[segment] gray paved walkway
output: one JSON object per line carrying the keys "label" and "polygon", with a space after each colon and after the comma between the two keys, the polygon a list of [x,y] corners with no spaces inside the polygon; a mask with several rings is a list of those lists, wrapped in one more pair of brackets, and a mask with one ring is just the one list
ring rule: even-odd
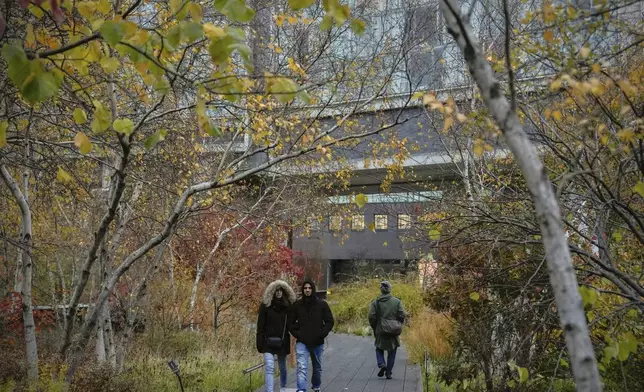
{"label": "gray paved walkway", "polygon": [[[402,346],[398,351],[392,379],[388,381],[385,377],[377,378],[377,371],[373,338],[331,333],[327,339],[323,360],[322,392],[422,392],[422,385],[419,366],[407,363],[407,354]],[[288,380],[288,391],[296,391],[295,374],[295,369],[289,369]],[[259,369],[253,377],[263,377],[263,369]],[[279,381],[276,375],[275,391],[279,391]],[[307,386],[310,388],[310,377],[311,371],[309,362],[309,382]],[[261,387],[257,392],[265,392],[265,388]]]}

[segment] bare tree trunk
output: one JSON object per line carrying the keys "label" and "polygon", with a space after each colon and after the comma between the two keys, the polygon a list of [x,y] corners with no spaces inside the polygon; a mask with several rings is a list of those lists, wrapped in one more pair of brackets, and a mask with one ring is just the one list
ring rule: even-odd
{"label": "bare tree trunk", "polygon": [[505,97],[501,84],[497,81],[491,68],[484,56],[468,22],[460,14],[460,7],[455,0],[441,0],[440,7],[446,22],[448,31],[453,37],[463,53],[471,74],[475,80],[480,90],[487,108],[501,129],[511,150],[518,162],[532,196],[541,230],[549,270],[550,282],[553,288],[561,323],[566,340],[574,377],[578,391],[601,391],[602,389],[595,356],[588,329],[576,278],[561,218],[560,210],[546,170],[538,156],[537,151],[528,138],[517,115],[512,72],[510,68],[510,86],[512,97],[512,103]]}
{"label": "bare tree trunk", "polygon": [[108,303],[104,308],[103,329],[105,345],[106,359],[112,367],[116,367],[116,351],[114,339],[114,335],[112,326],[111,313],[111,308]]}
{"label": "bare tree trunk", "polygon": [[[61,292],[61,301],[62,305],[67,303],[67,296],[66,294],[67,288],[61,262],[59,257],[55,257],[58,276]],[[65,312],[63,307],[62,313],[63,311],[62,318],[63,326],[63,330],[67,329],[66,328],[66,319],[64,316]]]}
{"label": "bare tree trunk", "polygon": [[[25,340],[25,346],[28,369],[28,378],[32,381],[37,381],[39,377],[38,372],[38,355],[35,323],[33,315],[32,292],[32,275],[33,271],[32,258],[32,229],[31,212],[27,197],[27,187],[24,193],[20,191],[18,184],[8,171],[5,166],[0,166],[0,173],[20,208],[22,224],[21,234],[18,247],[22,249],[21,257],[22,277],[22,282],[20,291],[22,298],[22,309]],[[26,182],[24,186],[29,186]]]}
{"label": "bare tree trunk", "polygon": [[96,341],[95,350],[96,358],[98,362],[105,362],[106,358],[105,353],[105,343],[103,329],[103,317],[100,317],[97,323],[96,330]]}
{"label": "bare tree trunk", "polygon": [[[17,247],[16,262],[16,266],[14,272],[14,292],[20,292],[22,288],[23,274],[23,270],[22,266],[23,260],[23,248],[20,246]],[[22,226],[19,230],[19,238],[22,238],[24,235]]]}
{"label": "bare tree trunk", "polygon": [[133,335],[136,324],[137,311],[140,307],[143,299],[147,293],[147,288],[150,282],[158,270],[162,262],[165,249],[170,245],[166,243],[158,248],[154,256],[153,261],[144,278],[137,289],[134,301],[130,303],[126,312],[125,321],[125,326],[116,350],[115,357],[115,364],[116,368],[119,372],[123,370],[129,342]]}

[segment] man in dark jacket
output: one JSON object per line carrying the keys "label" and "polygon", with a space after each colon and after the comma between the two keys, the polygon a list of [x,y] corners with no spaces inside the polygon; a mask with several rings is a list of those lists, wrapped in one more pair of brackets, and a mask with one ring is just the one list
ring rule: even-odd
{"label": "man in dark jacket", "polygon": [[[401,300],[391,295],[391,284],[387,281],[383,281],[380,285],[381,295],[371,303],[368,317],[371,327],[374,332],[375,338],[376,353],[377,365],[380,369],[378,375],[380,378],[385,374],[387,379],[391,379],[397,349],[400,345],[399,333],[388,333],[384,331],[382,326],[384,321],[391,325],[391,322],[398,322],[401,329],[405,318],[404,309]],[[384,350],[388,353],[386,363],[384,357]]]}
{"label": "man in dark jacket", "polygon": [[313,372],[311,381],[313,391],[319,392],[321,386],[322,368],[322,359],[324,348],[324,340],[333,328],[334,322],[333,315],[326,301],[317,298],[315,285],[313,281],[306,279],[302,286],[302,298],[295,302],[289,313],[289,332],[297,339],[296,346],[297,370],[297,392],[305,392],[307,387],[308,369],[308,358],[311,357]]}

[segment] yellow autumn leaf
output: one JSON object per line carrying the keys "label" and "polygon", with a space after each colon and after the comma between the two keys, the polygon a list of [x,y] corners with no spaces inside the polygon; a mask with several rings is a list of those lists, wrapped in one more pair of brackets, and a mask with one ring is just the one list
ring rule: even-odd
{"label": "yellow autumn leaf", "polygon": [[546,30],[543,35],[543,37],[547,42],[552,43],[554,42],[555,38],[554,34],[552,30]]}
{"label": "yellow autumn leaf", "polygon": [[626,142],[635,142],[635,134],[632,128],[625,128],[617,132],[617,136],[621,141]]}
{"label": "yellow autumn leaf", "polygon": [[223,28],[216,26],[211,23],[207,23],[203,25],[205,35],[210,39],[213,40],[224,37],[226,33]]}
{"label": "yellow autumn leaf", "polygon": [[197,3],[191,2],[188,6],[188,10],[191,16],[193,21],[198,22],[202,21],[203,15],[203,11],[201,5]]}
{"label": "yellow autumn leaf", "polygon": [[103,69],[104,69],[106,73],[111,74],[113,73],[119,68],[120,64],[119,60],[113,57],[105,57],[100,60],[100,64]]}
{"label": "yellow autumn leaf", "polygon": [[599,63],[595,63],[591,66],[592,72],[597,74],[601,73],[601,65]]}
{"label": "yellow autumn leaf", "polygon": [[59,166],[57,173],[57,179],[59,182],[66,183],[70,182],[74,179],[73,178],[70,174],[60,167]]}
{"label": "yellow autumn leaf", "polygon": [[9,125],[7,121],[0,121],[0,147],[4,147],[6,144],[6,133]]}
{"label": "yellow autumn leaf", "polygon": [[286,18],[285,19],[284,15],[279,15],[275,17],[275,20],[278,27],[281,27],[283,24]]}
{"label": "yellow autumn leaf", "polygon": [[423,96],[423,103],[424,105],[428,105],[432,103],[436,102],[436,98],[435,94],[431,93],[428,93]]}
{"label": "yellow autumn leaf", "polygon": [[297,24],[298,20],[295,16],[289,16],[287,19],[288,23],[292,25]]}
{"label": "yellow autumn leaf", "polygon": [[82,109],[80,108],[76,108],[73,113],[74,122],[77,124],[82,124],[86,122],[87,120],[87,116],[86,112]]}
{"label": "yellow autumn leaf", "polygon": [[33,26],[30,22],[27,26],[27,29],[25,41],[26,47],[31,48],[35,48],[36,39]]}
{"label": "yellow autumn leaf", "polygon": [[464,114],[459,112],[457,113],[456,114],[456,118],[459,123],[463,123],[467,121],[468,117]]}
{"label": "yellow autumn leaf", "polygon": [[444,121],[443,132],[447,131],[453,124],[453,119],[450,115],[450,117],[446,117]]}
{"label": "yellow autumn leaf", "polygon": [[550,85],[550,90],[554,92],[558,91],[562,86],[562,80],[558,78],[557,77]]}
{"label": "yellow autumn leaf", "polygon": [[96,2],[92,1],[87,1],[89,2],[81,2],[77,3],[77,9],[80,15],[87,19],[92,19],[94,13],[97,7],[97,6]]}
{"label": "yellow autumn leaf", "polygon": [[589,55],[591,51],[590,48],[586,47],[582,47],[579,51],[579,54],[582,59],[586,59]]}
{"label": "yellow autumn leaf", "polygon": [[86,134],[82,132],[79,132],[74,138],[74,143],[79,149],[81,153],[82,154],[86,154],[92,151],[92,144]]}
{"label": "yellow autumn leaf", "polygon": [[145,30],[141,29],[135,34],[131,37],[130,42],[131,43],[136,46],[141,46],[147,43],[149,39],[149,33]]}
{"label": "yellow autumn leaf", "polygon": [[476,156],[480,156],[483,154],[484,150],[484,149],[483,145],[479,143],[475,143],[475,144],[473,147],[473,152]]}
{"label": "yellow autumn leaf", "polygon": [[639,194],[640,196],[640,197],[644,198],[644,182],[640,181],[638,181],[638,183],[632,188],[633,192]]}
{"label": "yellow autumn leaf", "polygon": [[105,15],[107,15],[111,10],[111,2],[108,0],[99,0],[96,9],[101,13]]}
{"label": "yellow autumn leaf", "polygon": [[369,230],[373,232],[375,232],[375,222],[371,222],[369,226]]}
{"label": "yellow autumn leaf", "polygon": [[552,112],[552,117],[557,121],[561,121],[562,117],[562,113],[560,111],[556,110],[557,111]]}

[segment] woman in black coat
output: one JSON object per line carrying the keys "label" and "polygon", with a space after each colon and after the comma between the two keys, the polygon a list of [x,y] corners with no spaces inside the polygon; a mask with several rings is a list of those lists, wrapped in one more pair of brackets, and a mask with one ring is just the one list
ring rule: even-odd
{"label": "woman in black coat", "polygon": [[279,370],[280,368],[280,387],[285,389],[287,382],[286,356],[290,353],[290,338],[287,328],[287,315],[289,308],[295,301],[296,297],[294,292],[290,286],[285,282],[281,280],[276,280],[268,285],[263,295],[262,303],[260,305],[257,324],[256,345],[259,352],[264,354],[264,360],[266,392],[273,392],[275,361],[275,355],[277,355]]}

